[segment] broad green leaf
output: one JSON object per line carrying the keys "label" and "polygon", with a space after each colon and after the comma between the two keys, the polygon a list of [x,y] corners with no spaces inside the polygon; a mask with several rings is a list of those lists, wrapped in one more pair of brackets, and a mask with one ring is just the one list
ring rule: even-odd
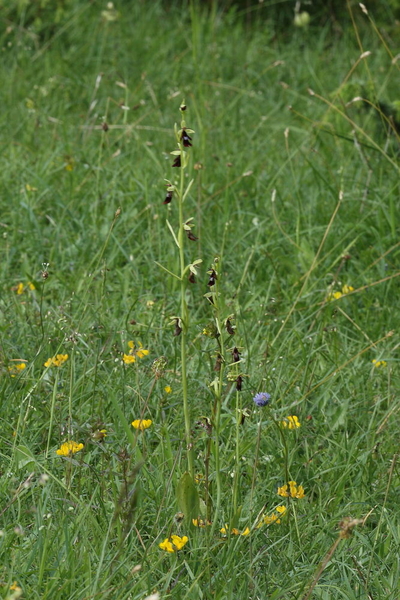
{"label": "broad green leaf", "polygon": [[177,501],[179,510],[183,513],[187,522],[191,522],[192,518],[198,518],[200,511],[199,495],[196,487],[191,475],[187,472],[185,472],[180,479],[177,489]]}

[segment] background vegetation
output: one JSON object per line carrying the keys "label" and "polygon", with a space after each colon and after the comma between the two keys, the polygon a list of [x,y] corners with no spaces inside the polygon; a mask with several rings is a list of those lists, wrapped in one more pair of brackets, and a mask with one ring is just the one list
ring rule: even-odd
{"label": "background vegetation", "polygon": [[[0,491],[2,500],[0,594],[5,598],[138,600],[156,592],[164,599],[304,598],[325,556],[330,559],[310,597],[398,600],[399,581],[398,358],[399,80],[398,23],[352,4],[343,26],[333,27],[331,18],[295,28],[290,18],[284,28],[265,15],[250,21],[235,9],[149,2],[103,4],[70,0],[60,3],[9,3],[3,6],[1,42],[1,223],[0,299],[1,367]],[[179,314],[179,283],[155,263],[177,273],[179,254],[165,219],[176,229],[177,202],[165,205],[165,179],[178,179],[169,153],[176,148],[173,129],[183,97],[187,103],[186,122],[194,131],[187,180],[195,179],[185,203],[185,218],[194,217],[197,242],[187,241],[186,260],[202,259],[196,283],[188,286],[188,384],[199,511],[213,523],[201,529],[182,516],[175,494],[187,465],[182,408],[180,341],[171,318]],[[233,347],[240,348],[242,392],[225,376],[219,425],[216,431],[213,387],[220,337],[225,343],[224,363],[229,374]],[[221,321],[231,316],[236,335],[213,336],[215,310],[204,295],[210,291],[208,270],[217,257]],[[338,523],[347,517],[361,520],[350,539],[341,541],[332,557],[328,554],[338,535]],[[187,535],[189,541],[179,552],[167,553],[158,546],[169,534]],[[278,497],[277,490],[291,479],[304,487],[304,499]],[[127,365],[128,341],[141,342],[150,353]],[[70,458],[55,453],[67,439],[85,446]],[[280,504],[288,509],[279,522],[255,526]],[[270,406],[259,409],[251,399],[258,391],[271,393]],[[152,426],[142,432],[129,425],[134,419],[152,419]],[[223,487],[218,523],[213,517],[219,480]],[[302,424],[293,430],[280,424],[291,414]],[[44,362],[60,353],[69,359],[46,368]],[[238,507],[232,506],[235,477],[239,485]]]}

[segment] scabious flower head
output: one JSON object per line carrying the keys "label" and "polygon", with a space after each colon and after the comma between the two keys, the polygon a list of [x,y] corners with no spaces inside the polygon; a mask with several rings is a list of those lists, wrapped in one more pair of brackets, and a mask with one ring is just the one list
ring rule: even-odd
{"label": "scabious flower head", "polygon": [[305,497],[305,494],[303,486],[299,485],[294,481],[289,481],[288,484],[283,485],[282,487],[278,487],[278,491],[277,492],[279,496],[286,497],[301,499]]}
{"label": "scabious flower head", "polygon": [[271,397],[269,393],[263,392],[261,392],[256,394],[253,398],[254,403],[259,407],[263,407],[269,404],[270,400]]}
{"label": "scabious flower head", "polygon": [[138,429],[142,431],[148,428],[152,425],[152,420],[148,419],[137,419],[132,422],[132,426],[136,429]]}
{"label": "scabious flower head", "polygon": [[387,366],[387,362],[383,360],[381,360],[373,359],[372,361],[374,368],[383,368]]}
{"label": "scabious flower head", "polygon": [[44,364],[45,367],[50,367],[54,366],[59,367],[63,365],[68,359],[68,354],[58,354],[54,357],[48,358],[46,362]]}
{"label": "scabious flower head", "polygon": [[159,548],[168,552],[173,553],[178,551],[182,549],[188,541],[188,537],[186,536],[181,537],[174,534],[167,538],[159,544]]}
{"label": "scabious flower head", "polygon": [[301,425],[299,421],[297,416],[293,415],[294,416],[287,416],[281,423],[282,427],[290,429],[295,429],[300,427]]}
{"label": "scabious flower head", "polygon": [[60,447],[56,452],[57,455],[62,456],[71,456],[77,452],[78,452],[84,448],[84,446],[82,443],[78,443],[74,441],[68,441],[64,443],[60,445]]}

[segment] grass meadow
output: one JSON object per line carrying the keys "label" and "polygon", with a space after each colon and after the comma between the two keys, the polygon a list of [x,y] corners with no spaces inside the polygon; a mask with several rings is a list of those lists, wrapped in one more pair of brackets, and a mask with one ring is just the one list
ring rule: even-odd
{"label": "grass meadow", "polygon": [[158,600],[309,599],[398,600],[400,596],[399,337],[399,97],[398,23],[381,27],[356,3],[347,25],[276,28],[262,13],[250,21],[237,14],[195,4],[115,1],[115,5],[77,0],[65,4],[59,22],[28,21],[26,4],[1,14],[0,349],[0,596],[9,600]]}

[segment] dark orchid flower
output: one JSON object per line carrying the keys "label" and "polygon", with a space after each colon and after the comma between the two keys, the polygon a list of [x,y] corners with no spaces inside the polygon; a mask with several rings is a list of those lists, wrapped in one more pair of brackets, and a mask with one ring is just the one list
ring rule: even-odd
{"label": "dark orchid flower", "polygon": [[235,362],[239,362],[240,360],[240,354],[237,348],[238,347],[234,347],[233,351],[232,352],[233,361]]}
{"label": "dark orchid flower", "polygon": [[181,334],[182,330],[182,329],[179,323],[179,319],[175,319],[175,323],[174,336],[179,336]]}
{"label": "dark orchid flower", "polygon": [[188,134],[185,128],[182,129],[181,140],[182,142],[184,147],[190,147],[192,146],[191,141],[192,139]]}
{"label": "dark orchid flower", "polygon": [[215,285],[217,279],[217,275],[214,269],[211,269],[209,273],[210,275],[208,283],[208,286],[212,287],[211,286]]}
{"label": "dark orchid flower", "polygon": [[242,391],[242,386],[243,378],[240,376],[238,376],[236,380],[236,390],[238,391]]}
{"label": "dark orchid flower", "polygon": [[176,156],[172,165],[172,167],[181,167],[181,156],[179,155],[177,156]]}
{"label": "dark orchid flower", "polygon": [[186,233],[189,240],[193,241],[197,241],[198,239],[193,233],[191,230],[186,230]]}
{"label": "dark orchid flower", "polygon": [[171,202],[173,195],[173,191],[167,191],[167,194],[165,199],[163,203],[164,204],[169,204]]}
{"label": "dark orchid flower", "polygon": [[214,371],[219,372],[221,371],[221,366],[223,361],[222,358],[221,354],[218,353],[217,356],[214,368]]}
{"label": "dark orchid flower", "polygon": [[226,329],[229,335],[233,335],[235,334],[235,330],[233,328],[229,319],[227,319],[226,322]]}
{"label": "dark orchid flower", "polygon": [[188,279],[189,282],[193,284],[196,283],[196,279],[194,273],[192,272],[190,272]]}

